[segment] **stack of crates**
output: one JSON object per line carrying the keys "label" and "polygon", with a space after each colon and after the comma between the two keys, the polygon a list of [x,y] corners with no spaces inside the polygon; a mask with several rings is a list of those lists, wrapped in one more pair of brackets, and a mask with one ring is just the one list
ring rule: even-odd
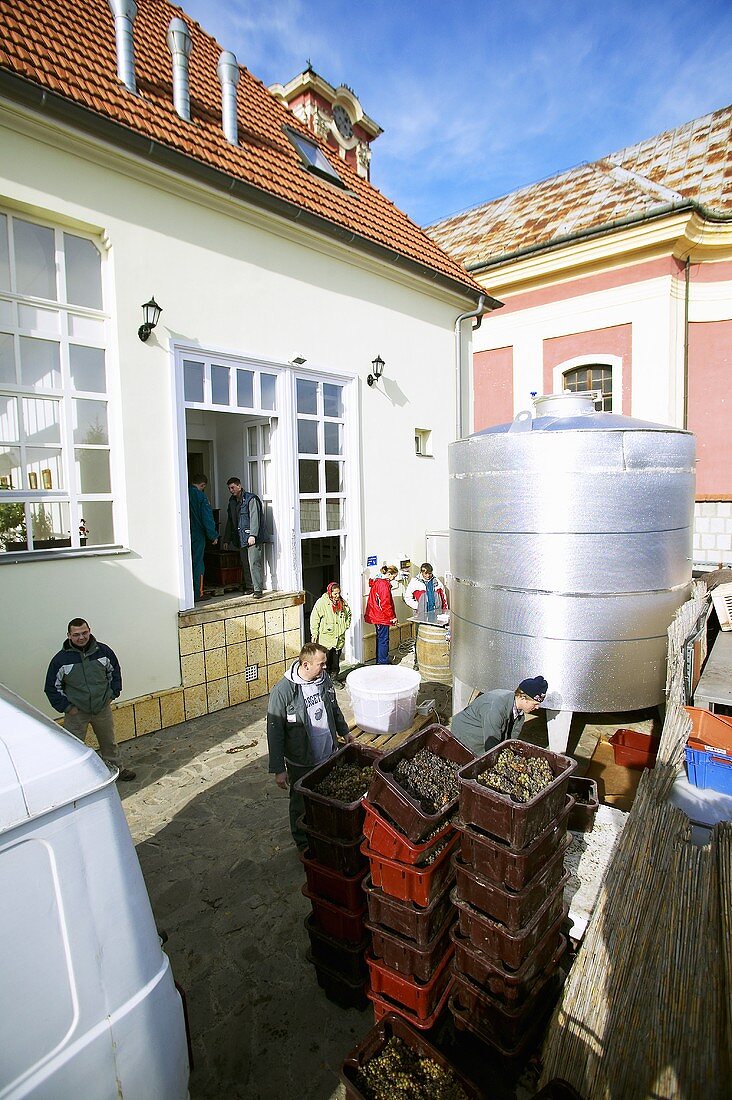
{"label": "stack of crates", "polygon": [[311,902],[312,911],[304,923],[310,942],[308,959],[315,967],[318,982],[328,998],[342,1007],[365,1009],[368,1005],[367,993],[368,971],[366,959],[370,939],[364,922],[365,906],[362,886],[368,864],[362,853],[364,812],[361,795],[349,804],[321,794],[317,790],[327,775],[342,764],[354,764],[362,768],[371,765],[378,755],[376,751],[357,744],[349,744],[298,780],[294,788],[304,796],[305,814],[300,822],[308,838],[308,847],[301,857],[307,880],[301,891]]}
{"label": "stack of crates", "polygon": [[[575,764],[572,759],[514,739],[500,745],[459,771],[459,815],[460,851],[452,858],[457,881],[452,897],[458,913],[458,923],[451,933],[454,945],[454,987],[449,1006],[458,1029],[467,1030],[508,1057],[521,1056],[536,1040],[561,990],[561,972],[557,969],[568,944],[560,929],[568,913],[562,893],[569,878],[564,869],[564,854],[572,840],[566,831],[574,800],[567,790]],[[541,757],[548,762],[555,779],[538,794],[523,804],[479,782],[477,777],[497,764],[499,756],[508,747],[523,757]]]}
{"label": "stack of crates", "polygon": [[391,1012],[398,1014],[422,1032],[434,1026],[447,1003],[451,989],[453,946],[449,937],[456,915],[449,895],[456,876],[451,862],[460,839],[451,821],[457,809],[457,798],[431,815],[397,783],[392,774],[398,762],[426,748],[441,757],[463,764],[474,757],[441,726],[430,726],[375,762],[373,778],[365,804],[363,856],[368,860],[370,873],[364,882],[369,918],[365,924],[372,936],[372,952],[366,959],[370,974],[370,993],[377,1022]]}

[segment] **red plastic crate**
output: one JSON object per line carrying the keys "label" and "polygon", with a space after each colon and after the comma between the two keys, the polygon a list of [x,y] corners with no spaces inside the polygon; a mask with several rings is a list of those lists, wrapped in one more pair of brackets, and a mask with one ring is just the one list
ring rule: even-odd
{"label": "red plastic crate", "polygon": [[650,768],[654,766],[659,744],[659,738],[643,732],[627,729],[617,729],[608,742],[613,746],[615,764],[629,768],[636,769]]}
{"label": "red plastic crate", "polygon": [[343,940],[353,943],[360,943],[365,933],[364,922],[365,908],[352,912],[314,894],[304,885],[301,891],[311,902],[313,915],[316,926],[328,935],[336,939]]}
{"label": "red plastic crate", "polygon": [[365,865],[356,875],[346,876],[312,858],[309,849],[299,855],[306,874],[308,888],[313,894],[331,901],[352,912],[363,908],[363,898],[362,881],[368,869]]}
{"label": "red plastic crate", "polygon": [[308,838],[308,847],[311,854],[320,864],[349,877],[358,874],[368,867],[360,849],[363,837],[360,836],[354,840],[344,841],[323,835],[316,830],[307,827],[304,814],[298,818],[297,826],[300,830],[305,832]]}
{"label": "red plastic crate", "polygon": [[366,962],[369,968],[371,991],[377,996],[387,997],[401,1005],[421,1020],[428,1018],[436,1007],[452,974],[451,965],[455,947],[450,943],[442,959],[430,980],[424,983],[393,971],[371,955],[366,954]]}
{"label": "red plastic crate", "polygon": [[394,1013],[405,1019],[414,1027],[422,1031],[431,1030],[436,1024],[447,1004],[453,987],[454,978],[451,973],[449,979],[440,999],[432,1013],[427,1019],[422,1019],[398,1003],[383,995],[376,994],[371,990],[367,990],[367,997],[373,1002],[375,1020],[377,1023],[385,1016],[390,1013]]}
{"label": "red plastic crate", "polygon": [[373,764],[380,756],[379,750],[352,741],[309,771],[295,783],[294,789],[303,796],[307,829],[312,829],[327,837],[336,838],[341,841],[354,840],[362,835],[364,812],[360,798],[349,804],[320,794],[316,789],[327,775],[341,763],[356,764],[363,767]]}
{"label": "red plastic crate", "polygon": [[362,852],[369,860],[373,885],[383,890],[384,893],[399,900],[411,902],[425,909],[443,891],[448,881],[455,877],[449,860],[459,841],[459,835],[455,832],[451,840],[437,856],[432,864],[425,868],[406,865],[380,856],[372,851],[367,844],[362,845]]}
{"label": "red plastic crate", "polygon": [[363,804],[365,815],[363,830],[371,851],[383,857],[410,865],[417,865],[423,862],[451,831],[454,825],[448,821],[431,840],[416,843],[409,840],[370,803],[367,798],[363,798]]}
{"label": "red plastic crate", "polygon": [[688,706],[684,708],[691,718],[692,722],[692,732],[689,739],[702,743],[698,747],[704,748],[723,754],[732,755],[732,717],[714,714],[707,710]]}

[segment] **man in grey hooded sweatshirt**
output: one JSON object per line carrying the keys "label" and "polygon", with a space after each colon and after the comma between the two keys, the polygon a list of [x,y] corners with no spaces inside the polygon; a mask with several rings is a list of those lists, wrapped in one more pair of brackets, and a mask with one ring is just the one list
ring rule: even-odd
{"label": "man in grey hooded sweatshirt", "polygon": [[298,658],[270,693],[267,714],[267,732],[269,752],[269,772],[274,774],[278,787],[289,790],[290,828],[297,847],[302,850],[307,847],[307,836],[297,825],[298,818],[304,813],[304,799],[293,789],[295,782],[318,764],[332,755],[338,747],[337,736],[352,740],[348,726],[336,699],[333,683],[326,671],[327,650],[319,644],[309,642],[302,649]]}

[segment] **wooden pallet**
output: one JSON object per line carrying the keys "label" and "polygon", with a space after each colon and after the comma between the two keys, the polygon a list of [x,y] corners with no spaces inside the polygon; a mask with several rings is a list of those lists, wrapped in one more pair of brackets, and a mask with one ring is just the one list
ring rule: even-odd
{"label": "wooden pallet", "polygon": [[355,724],[351,725],[350,729],[358,743],[368,747],[377,749],[381,752],[387,752],[397,747],[414,734],[435,721],[434,715],[417,714],[411,726],[406,730],[390,734],[377,734],[365,731]]}

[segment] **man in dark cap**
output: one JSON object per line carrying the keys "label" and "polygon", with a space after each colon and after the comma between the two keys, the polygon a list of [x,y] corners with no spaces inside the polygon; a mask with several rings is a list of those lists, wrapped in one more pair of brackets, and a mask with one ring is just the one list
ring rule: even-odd
{"label": "man in dark cap", "polygon": [[535,712],[544,700],[549,685],[544,677],[536,676],[521,681],[515,691],[499,689],[482,694],[464,710],[453,716],[451,724],[451,734],[477,755],[482,754],[504,740],[518,737],[527,715]]}

